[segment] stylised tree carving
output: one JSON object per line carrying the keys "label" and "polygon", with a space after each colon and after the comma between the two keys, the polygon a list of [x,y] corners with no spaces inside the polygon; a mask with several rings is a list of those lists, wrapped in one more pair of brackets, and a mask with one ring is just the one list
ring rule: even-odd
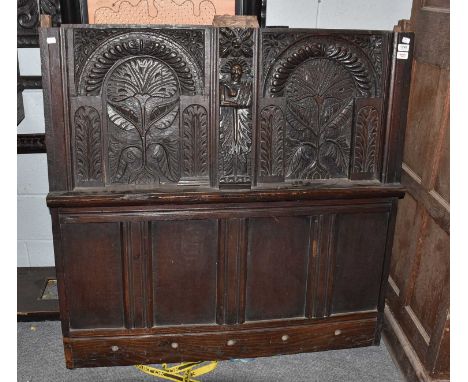
{"label": "stylised tree carving", "polygon": [[329,59],[311,59],[301,65],[293,72],[285,86],[286,96],[286,118],[288,125],[288,131],[286,143],[287,168],[286,177],[296,179],[318,179],[347,176],[350,152],[350,140],[353,104],[353,98],[356,94],[356,89],[353,78],[346,69]]}
{"label": "stylised tree carving", "polygon": [[151,58],[132,58],[118,65],[111,74],[107,83],[107,112],[110,123],[110,135],[109,152],[111,176],[111,182],[142,183],[149,183],[165,181],[177,181],[180,175],[178,156],[179,151],[178,130],[176,120],[179,113],[179,85],[172,69],[157,59]]}

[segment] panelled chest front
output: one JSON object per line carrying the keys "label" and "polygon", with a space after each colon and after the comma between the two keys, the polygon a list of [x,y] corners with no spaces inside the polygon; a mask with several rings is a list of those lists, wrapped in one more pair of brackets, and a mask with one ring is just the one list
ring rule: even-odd
{"label": "panelled chest front", "polygon": [[51,210],[62,323],[67,367],[81,367],[251,357],[369,345],[379,342],[387,268],[392,242],[397,198],[404,196],[399,179],[411,60],[396,60],[397,43],[411,34],[359,31],[174,27],[67,26],[41,30],[41,38],[50,192],[47,202]]}

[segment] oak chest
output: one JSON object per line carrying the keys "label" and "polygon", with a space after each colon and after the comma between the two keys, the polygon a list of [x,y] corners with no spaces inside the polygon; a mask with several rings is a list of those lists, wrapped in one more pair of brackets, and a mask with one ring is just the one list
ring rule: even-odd
{"label": "oak chest", "polygon": [[42,29],[41,41],[50,191],[47,201],[52,215],[54,243],[66,361],[68,368],[264,356],[378,344],[383,315],[384,295],[398,198],[405,193],[399,184],[412,50],[408,44],[407,59],[397,59],[398,44],[413,38],[412,34],[370,31],[129,26],[76,26]]}

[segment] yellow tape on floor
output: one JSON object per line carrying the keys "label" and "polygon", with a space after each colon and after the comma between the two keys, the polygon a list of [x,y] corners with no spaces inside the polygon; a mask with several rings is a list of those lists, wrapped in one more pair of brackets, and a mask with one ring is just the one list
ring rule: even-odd
{"label": "yellow tape on floor", "polygon": [[196,366],[203,364],[203,360],[199,362],[187,362],[171,367],[167,367],[167,364],[163,364],[161,369],[144,365],[136,365],[135,367],[146,374],[167,380],[177,382],[200,382],[191,377],[197,377],[208,373],[214,370],[217,366],[217,361],[212,361],[199,367]]}

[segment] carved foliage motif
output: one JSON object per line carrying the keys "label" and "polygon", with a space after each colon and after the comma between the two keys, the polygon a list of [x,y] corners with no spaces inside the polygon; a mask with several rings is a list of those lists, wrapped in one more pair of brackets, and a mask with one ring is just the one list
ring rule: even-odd
{"label": "carved foliage motif", "polygon": [[380,122],[380,116],[378,110],[371,106],[367,106],[360,109],[357,115],[356,124],[356,131],[354,153],[354,159],[353,168],[354,172],[369,173],[374,173],[376,169],[377,141]]}
{"label": "carved foliage motif", "polygon": [[183,131],[182,135],[183,145],[183,176],[189,177],[208,176],[208,117],[206,109],[202,106],[198,105],[190,105],[184,110],[182,120],[182,127]]}
{"label": "carved foliage motif", "polygon": [[234,57],[243,57],[248,58],[253,56],[253,45],[254,45],[252,36],[254,30],[246,28],[220,28],[220,34],[219,55],[221,58]]}
{"label": "carved foliage motif", "polygon": [[195,60],[203,78],[204,73],[205,49],[204,30],[174,30],[162,30],[158,32],[165,36],[166,36],[176,42],[181,46],[187,50]]}
{"label": "carved foliage motif", "polygon": [[273,106],[267,106],[262,110],[260,120],[260,176],[284,176],[283,146],[284,144],[283,136],[284,130],[283,128],[285,123],[283,113],[280,108]]}
{"label": "carved foliage motif", "polygon": [[17,21],[18,45],[22,47],[32,47],[38,45],[38,39],[37,28],[39,25],[39,14],[51,15],[52,19],[52,26],[59,26],[61,22],[60,4],[60,0],[17,0]]}
{"label": "carved foliage motif", "polygon": [[180,94],[177,79],[172,69],[164,63],[153,58],[131,58],[123,62],[114,68],[108,79],[106,88],[107,94],[107,105],[109,145],[109,159],[111,183],[124,183],[141,184],[156,183],[168,181],[175,182],[180,178],[179,161],[178,119]]}
{"label": "carved foliage motif", "polygon": [[263,75],[265,76],[268,69],[280,56],[287,48],[291,46],[300,35],[295,33],[262,33],[262,55]]}
{"label": "carved foliage motif", "polygon": [[83,106],[77,109],[74,116],[75,136],[76,173],[79,183],[91,181],[101,181],[102,175],[101,133],[101,126],[99,113],[93,107]]}
{"label": "carved foliage motif", "polygon": [[88,29],[78,29],[74,31],[73,37],[74,53],[73,53],[75,77],[78,78],[86,61],[98,46],[108,38],[122,34],[123,31],[118,29],[104,29],[90,28]]}
{"label": "carved foliage motif", "polygon": [[369,35],[345,35],[341,36],[357,45],[364,50],[372,62],[375,70],[379,77],[382,75],[383,67],[383,53],[382,49],[383,45],[383,37],[380,35]]}
{"label": "carved foliage motif", "polygon": [[38,0],[17,0],[17,28],[18,32],[23,32],[30,30],[34,30],[38,26],[39,18],[39,9]]}
{"label": "carved foliage motif", "polygon": [[[202,94],[204,86],[203,69],[198,66],[197,62],[187,50],[172,39],[165,36],[168,32],[164,33],[153,32],[130,32],[110,38],[102,42],[94,50],[85,62],[82,57],[77,61],[84,63],[77,81],[77,88],[80,95],[96,95],[100,93],[103,81],[109,70],[118,62],[126,58],[139,56],[150,57],[160,60],[170,67],[177,77],[182,95]],[[85,42],[81,40],[81,47]]]}
{"label": "carved foliage motif", "polygon": [[220,102],[220,126],[219,130],[220,148],[220,183],[230,184],[243,183],[250,183],[250,177],[252,133],[252,107],[253,71],[252,67],[253,49],[253,30],[238,28],[220,28],[219,44],[220,58],[219,64],[220,68],[219,86]]}
{"label": "carved foliage motif", "polygon": [[286,148],[287,168],[286,177],[296,179],[318,179],[347,176],[349,163],[353,100],[359,91],[356,87],[352,75],[340,65],[328,59],[316,59],[307,61],[298,67],[290,77],[285,85],[286,89],[286,109],[287,131]]}

